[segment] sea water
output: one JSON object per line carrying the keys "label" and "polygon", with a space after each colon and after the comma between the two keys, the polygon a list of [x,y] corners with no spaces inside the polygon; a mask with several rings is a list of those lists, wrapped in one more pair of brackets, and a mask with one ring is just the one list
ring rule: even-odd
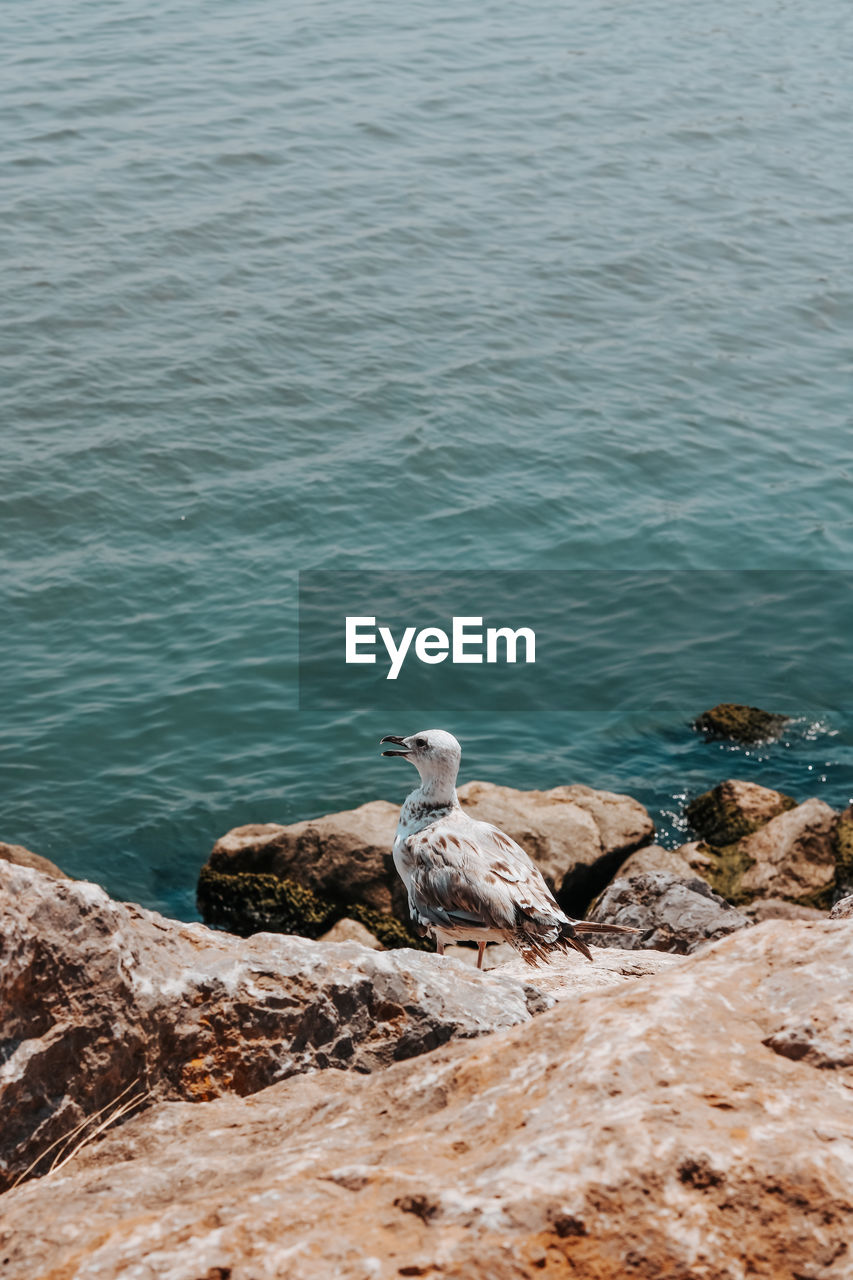
{"label": "sea water", "polygon": [[[842,671],[837,702],[779,707],[798,718],[779,744],[754,750],[706,743],[689,728],[699,704],[659,709],[661,688],[649,688],[649,708],[518,712],[428,706],[394,718],[346,703],[318,714],[296,708],[296,573],[301,569],[845,569],[851,565],[851,408],[853,180],[853,11],[845,0],[719,0],[711,7],[666,0],[580,4],[576,0],[280,3],[269,0],[30,0],[0,5],[3,110],[0,199],[0,537],[3,618],[0,645],[0,839],[23,843],[124,897],[192,918],[196,875],[215,837],[239,822],[299,819],[382,796],[399,800],[409,780],[406,764],[378,758],[378,738],[440,723],[464,741],[463,775],[532,788],[577,781],[631,792],[649,806],[667,843],[682,837],[684,797],[733,774],[845,805],[853,793],[853,739]],[[784,638],[821,664],[821,602],[804,616],[793,611]]]}

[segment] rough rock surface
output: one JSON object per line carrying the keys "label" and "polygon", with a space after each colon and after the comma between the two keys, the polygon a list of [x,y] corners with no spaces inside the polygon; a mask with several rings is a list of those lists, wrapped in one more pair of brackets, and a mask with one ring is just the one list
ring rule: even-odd
{"label": "rough rock surface", "polygon": [[696,728],[711,737],[721,737],[747,744],[769,741],[778,738],[791,719],[786,716],[739,704],[719,704],[698,717],[695,723]]}
{"label": "rough rock surface", "polygon": [[620,867],[615,878],[628,879],[634,876],[657,872],[663,872],[680,879],[694,879],[698,873],[695,865],[684,855],[683,848],[675,849],[668,849],[658,845],[648,845],[631,854]]}
{"label": "rough rock surface", "polygon": [[402,951],[376,953],[354,943],[320,944],[291,936],[259,935],[247,941],[197,925],[182,925],[143,909],[111,900],[101,888],[85,882],[52,880],[31,869],[0,863],[0,1187],[87,1116],[116,1100],[125,1089],[158,1098],[210,1099],[228,1090],[245,1095],[293,1074],[327,1066],[365,1071],[429,1050],[456,1036],[473,1036],[527,1019],[551,1001],[516,976],[482,975],[438,956]]}
{"label": "rough rock surface", "polygon": [[830,912],[830,919],[834,920],[839,919],[853,919],[853,895],[849,895],[835,903]]}
{"label": "rough rock surface", "polygon": [[[360,920],[368,929],[379,924],[378,917],[392,915],[405,927],[410,923],[405,891],[395,870],[391,853],[399,808],[385,801],[374,801],[354,809],[288,825],[254,824],[233,829],[217,841],[199,878],[199,907],[205,919],[244,935],[263,929],[296,932],[315,937],[327,931],[338,918],[369,912],[374,914]],[[396,945],[412,941],[401,934]]]}
{"label": "rough rock surface", "polygon": [[565,1002],[523,1026],[443,1049],[371,1076],[323,1073],[291,1079],[249,1098],[224,1098],[199,1106],[163,1103],[79,1154],[61,1175],[23,1185],[0,1200],[0,1251],[6,1280],[201,1280],[395,1280],[402,1275],[444,1280],[525,1280],[571,1276],[583,1280],[849,1280],[853,1267],[853,1007],[853,929],[842,922],[772,922],[739,933],[643,982]]}
{"label": "rough rock surface", "polygon": [[603,935],[603,939],[612,945],[629,950],[652,948],[684,954],[748,925],[747,918],[709,888],[706,881],[696,878],[681,881],[661,871],[613,881],[596,902],[589,914],[590,920],[638,927],[640,933],[632,935]]}
{"label": "rough rock surface", "polygon": [[[490,945],[485,952],[484,969],[495,969],[499,975],[515,977],[534,986],[537,991],[556,1000],[567,999],[592,991],[622,986],[631,981],[648,977],[680,961],[678,956],[658,951],[627,951],[597,946],[594,940],[588,937],[594,959],[591,963],[574,951],[557,954],[547,963],[532,971],[509,944]],[[444,954],[476,966],[477,950],[454,945],[447,948]]]}
{"label": "rough rock surface", "polygon": [[766,920],[775,919],[802,920],[817,920],[827,918],[827,912],[816,908],[775,898],[757,899],[751,903],[742,906],[738,909],[753,923],[760,923]]}
{"label": "rough rock surface", "polygon": [[33,852],[21,845],[0,842],[0,860],[18,865],[32,868],[56,879],[67,879],[71,878],[55,864],[46,858]]}
{"label": "rough rock surface", "polygon": [[[630,951],[597,946],[593,942],[591,949],[594,959],[591,964],[574,951],[556,956],[545,966],[536,971],[533,978],[537,990],[558,1001],[592,992],[623,987],[640,978],[644,979],[684,962],[683,957],[658,950]],[[513,975],[522,980],[529,975],[529,967],[516,956],[499,967],[498,972],[503,975]]]}
{"label": "rough rock surface", "polygon": [[355,942],[362,946],[375,950],[382,949],[381,944],[377,938],[358,921],[343,917],[326,933],[320,937],[317,941],[330,943],[345,942]]}
{"label": "rough rock surface", "polygon": [[[236,828],[217,841],[199,879],[198,905],[205,920],[245,936],[262,929],[322,936],[340,916],[355,917],[387,946],[422,945],[411,932],[406,894],[394,868],[391,852],[399,811],[398,806],[376,800],[359,808],[287,826],[264,824]],[[527,792],[473,780],[459,789],[460,802],[473,816],[498,825],[521,844],[538,863],[571,914],[580,915],[627,855],[654,837],[654,826],[644,807],[630,797],[579,785]]]}
{"label": "rough rock surface", "polygon": [[777,791],[746,781],[731,779],[719,784],[709,791],[697,797],[686,806],[685,816],[696,833],[710,844],[718,846],[730,844],[755,831],[778,814],[795,807],[796,801],[791,797]]}
{"label": "rough rock surface", "polygon": [[716,891],[737,906],[758,898],[780,898],[805,905],[829,908],[834,893],[836,880],[836,835],[837,815],[824,801],[813,798],[774,817],[752,834],[728,846],[706,848],[709,864],[702,873]]}

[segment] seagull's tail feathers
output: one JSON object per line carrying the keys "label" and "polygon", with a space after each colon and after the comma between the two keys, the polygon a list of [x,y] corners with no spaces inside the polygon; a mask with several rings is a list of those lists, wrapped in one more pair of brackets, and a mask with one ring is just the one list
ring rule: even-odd
{"label": "seagull's tail feathers", "polygon": [[616,933],[623,934],[636,934],[642,931],[635,927],[589,921],[572,921],[575,933],[584,934]]}
{"label": "seagull's tail feathers", "polygon": [[527,963],[534,967],[540,963],[549,961],[554,952],[576,950],[591,962],[593,958],[587,945],[577,934],[573,923],[561,915],[545,916],[540,914],[518,910],[516,918],[516,926],[508,939]]}
{"label": "seagull's tail feathers", "polygon": [[577,925],[573,922],[566,921],[562,926],[557,945],[563,950],[575,949],[583,955],[587,960],[592,961],[593,957],[585,941],[578,936]]}

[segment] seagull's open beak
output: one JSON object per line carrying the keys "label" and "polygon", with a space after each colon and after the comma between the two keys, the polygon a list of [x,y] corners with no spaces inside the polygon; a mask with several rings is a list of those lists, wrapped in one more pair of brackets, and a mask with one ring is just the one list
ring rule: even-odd
{"label": "seagull's open beak", "polygon": [[392,735],[387,735],[380,740],[380,745],[387,742],[395,743],[406,749],[402,750],[387,750],[380,753],[384,756],[393,757],[407,757],[410,753],[406,746],[406,742],[404,738]]}

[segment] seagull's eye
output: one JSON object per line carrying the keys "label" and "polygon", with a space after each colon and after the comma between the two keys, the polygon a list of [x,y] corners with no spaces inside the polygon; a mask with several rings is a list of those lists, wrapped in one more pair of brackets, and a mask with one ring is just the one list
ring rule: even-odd
{"label": "seagull's eye", "polygon": [[415,739],[415,746],[418,748],[423,748],[427,746],[426,740],[422,738]]}

